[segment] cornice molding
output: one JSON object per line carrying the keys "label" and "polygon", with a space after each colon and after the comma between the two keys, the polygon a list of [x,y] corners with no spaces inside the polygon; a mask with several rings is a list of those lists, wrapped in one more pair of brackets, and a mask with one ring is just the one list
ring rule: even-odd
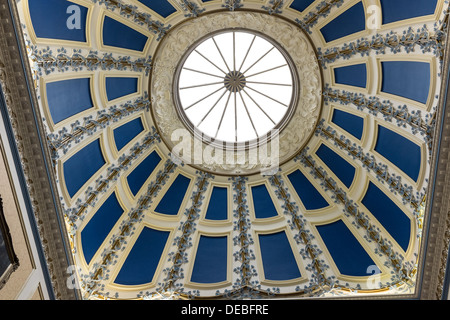
{"label": "cornice molding", "polygon": [[448,35],[442,70],[442,87],[440,95],[441,99],[437,110],[436,125],[434,136],[430,178],[426,211],[426,219],[424,223],[424,228],[427,232],[424,238],[424,241],[420,255],[420,259],[418,279],[419,279],[418,298],[424,300],[440,300],[446,296],[443,292],[445,285],[447,269],[450,238],[450,169],[448,164],[450,163],[450,96],[448,96],[448,90],[450,66],[450,44]]}

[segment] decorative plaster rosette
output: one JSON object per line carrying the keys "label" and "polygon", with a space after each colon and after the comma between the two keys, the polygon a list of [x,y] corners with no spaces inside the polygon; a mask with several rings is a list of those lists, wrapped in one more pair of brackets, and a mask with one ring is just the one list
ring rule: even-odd
{"label": "decorative plaster rosette", "polygon": [[[150,89],[153,108],[152,113],[155,124],[159,131],[162,139],[171,151],[180,143],[179,136],[173,134],[180,129],[186,129],[177,112],[175,105],[173,90],[177,67],[185,54],[196,42],[208,35],[224,29],[245,29],[261,33],[275,40],[279,46],[289,54],[299,77],[299,89],[297,102],[290,120],[278,136],[278,144],[267,143],[268,150],[266,154],[270,156],[270,148],[275,145],[278,149],[277,156],[277,161],[264,162],[258,155],[258,146],[251,147],[244,150],[223,150],[216,146],[202,142],[191,143],[191,156],[180,159],[185,163],[217,174],[236,175],[244,175],[275,172],[279,166],[294,157],[305,145],[313,133],[321,112],[322,96],[322,79],[321,72],[315,51],[308,38],[303,31],[289,21],[263,13],[245,11],[231,12],[227,11],[204,15],[195,19],[190,20],[175,27],[165,36],[155,54],[150,84]],[[195,161],[193,154],[201,152],[208,155],[223,154],[223,157],[211,157],[195,156],[202,161]],[[195,139],[192,133],[190,139]]]}

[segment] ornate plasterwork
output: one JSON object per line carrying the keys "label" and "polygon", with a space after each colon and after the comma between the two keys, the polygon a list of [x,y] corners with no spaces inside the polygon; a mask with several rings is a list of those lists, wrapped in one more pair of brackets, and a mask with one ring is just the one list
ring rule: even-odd
{"label": "ornate plasterwork", "polygon": [[[163,40],[154,56],[150,87],[153,108],[152,109],[154,120],[163,140],[171,151],[181,140],[171,138],[177,131],[185,128],[176,111],[173,94],[173,84],[177,67],[182,58],[192,45],[207,35],[221,30],[237,28],[250,30],[262,33],[277,41],[280,46],[289,53],[295,65],[300,84],[297,104],[290,122],[278,135],[276,141],[272,135],[272,143],[267,143],[267,153],[271,153],[271,146],[276,146],[277,150],[276,161],[266,161],[258,156],[257,147],[249,147],[244,150],[237,151],[233,148],[227,150],[202,142],[194,142],[194,135],[191,134],[191,145],[193,152],[207,153],[212,155],[223,154],[223,157],[212,156],[206,159],[202,157],[203,161],[195,161],[193,165],[218,174],[234,174],[247,175],[265,171],[286,162],[298,153],[304,146],[312,134],[320,116],[322,100],[322,79],[321,72],[314,48],[311,44],[308,37],[297,27],[286,20],[260,12],[220,12],[208,14],[174,27]],[[188,164],[192,164],[191,158],[182,160]],[[201,149],[193,149],[201,145]],[[232,162],[226,159],[235,159]]]}
{"label": "ornate plasterwork", "polygon": [[[38,103],[32,90],[28,95],[28,87],[32,85],[26,79],[32,79],[30,68],[20,57],[26,55],[26,45],[16,33],[16,28],[20,23],[15,5],[5,0],[0,0],[0,87],[5,99],[5,107],[8,114],[8,120],[11,124],[11,136],[1,138],[12,140],[10,141],[16,145],[18,158],[15,164],[23,182],[24,201],[29,203],[29,211],[32,224],[36,224],[36,236],[39,237],[40,243],[36,243],[37,250],[34,257],[39,258],[42,251],[42,262],[36,264],[36,268],[42,268],[42,273],[48,275],[48,291],[55,299],[70,300],[77,299],[78,291],[67,286],[67,268],[73,261],[65,253],[67,240],[64,234],[65,230],[61,230],[59,225],[60,209],[58,205],[52,198],[52,189],[55,184],[53,177],[49,173],[45,159],[49,159],[45,149],[41,147],[41,142],[45,140],[40,122],[34,120],[34,107]],[[33,234],[29,232],[28,237],[33,238]],[[35,237],[33,241],[38,241]]]}
{"label": "ornate plasterwork", "polygon": [[[26,129],[29,133],[36,128],[32,127],[35,123],[28,120],[30,117],[31,108],[25,109],[25,104],[21,103],[24,99],[26,99],[28,95],[16,96],[22,86],[14,84],[16,83],[20,83],[20,80],[24,83],[23,80],[11,76],[13,74],[10,69],[14,69],[14,63],[6,63],[12,61],[16,63],[16,64],[21,62],[17,59],[8,59],[9,60],[4,60],[5,65],[0,66],[0,69],[8,69],[9,78],[5,76],[5,81],[10,81],[5,87],[11,89],[11,97],[10,101],[11,105],[9,109],[12,121],[17,124],[17,143],[22,157],[25,170],[26,179],[29,183],[29,191],[33,201],[33,208],[36,212],[36,217],[38,217],[42,240],[48,262],[48,266],[50,270],[52,281],[54,281],[56,295],[58,296],[66,297],[68,289],[65,285],[66,264],[60,262],[64,255],[66,249],[62,246],[61,241],[55,241],[55,234],[59,233],[59,228],[51,228],[56,224],[50,219],[49,221],[48,217],[55,219],[56,215],[53,211],[44,206],[48,204],[42,199],[49,199],[47,188],[43,188],[42,178],[49,179],[45,174],[46,174],[44,166],[33,164],[36,163],[40,164],[40,153],[36,152],[36,146],[39,146],[39,141],[36,135],[27,134],[23,134]],[[380,296],[384,296],[390,298],[395,295],[395,298],[402,298],[400,294],[404,295],[403,297],[411,298],[413,294],[426,298],[431,296],[437,298],[441,297],[442,292],[448,254],[448,247],[449,237],[448,232],[444,232],[448,229],[448,224],[445,222],[449,215],[448,212],[448,195],[449,189],[445,181],[449,181],[448,171],[447,174],[440,174],[435,177],[436,191],[435,190],[436,196],[430,204],[433,208],[430,212],[430,220],[428,232],[430,236],[427,239],[426,249],[421,256],[424,256],[423,280],[417,286],[418,290],[413,290],[405,284],[401,284],[401,286],[397,288],[389,288],[389,291],[383,292],[371,292],[372,296],[371,296],[366,292],[359,292],[356,290],[350,289],[346,290],[345,288],[341,289],[336,287],[331,291],[327,291],[318,293],[317,296],[324,297],[338,296],[360,298],[365,295],[375,298],[375,294],[380,294]],[[286,204],[286,213],[291,221],[290,225],[296,224],[296,211],[289,209],[288,205],[296,203],[285,194],[280,193],[284,190],[288,192],[293,191],[292,189],[285,189],[274,183],[273,185],[276,189],[276,191],[280,191],[278,199],[279,200]],[[111,251],[101,256],[101,263],[94,268],[94,276],[91,280],[96,281],[101,277],[95,275],[100,270],[112,270],[115,266],[110,263],[107,254],[112,257],[112,253],[118,252],[121,250],[116,250],[116,243],[112,247],[111,245],[107,248]],[[445,172],[446,163],[445,158],[448,158],[448,149],[444,146],[440,152],[435,154],[436,162],[439,158],[439,166],[436,170],[438,172]],[[343,96],[343,90],[329,90],[325,89],[325,101],[334,97],[329,94],[336,93],[336,100],[337,98],[341,104],[350,96]],[[326,139],[338,144],[337,146],[343,150],[349,151],[351,147],[347,142],[350,140],[343,140],[341,136],[333,136]],[[238,202],[237,207],[240,208],[245,208],[247,202],[245,200],[247,196],[244,188],[237,188],[233,192],[238,195],[242,195],[243,198]],[[239,275],[241,277],[250,274],[243,268],[247,263],[250,256],[244,256],[242,259],[243,261],[238,269]],[[15,46],[5,46],[0,51],[5,52],[10,49],[12,58],[16,54],[17,54]],[[415,119],[412,117],[412,113],[405,112],[404,115],[409,124],[416,123]],[[250,229],[242,227],[239,231],[239,235],[243,237],[250,235]],[[370,170],[376,173],[377,177],[380,176],[376,171],[378,163],[374,162],[370,168]],[[357,156],[359,157],[355,160],[364,160],[370,156],[369,154],[365,153]],[[380,110],[386,122],[390,122],[387,119],[388,114],[386,112],[388,108]],[[246,291],[249,287],[243,287],[239,293],[241,298],[246,298],[244,288]],[[14,32],[5,32],[5,40],[14,37]],[[371,105],[361,104],[365,111],[376,111],[371,109]],[[225,3],[236,6],[241,1],[226,1]],[[248,213],[243,211],[239,213],[238,218],[240,219],[246,216]],[[193,214],[188,217],[186,221],[194,221],[195,215]],[[157,177],[161,178],[168,178],[165,170],[162,174]],[[10,23],[11,19],[3,19],[2,25],[5,24]],[[197,203],[193,201],[191,206],[189,208],[197,208]],[[186,237],[191,234],[189,229],[188,232],[183,232],[183,237]],[[234,188],[245,184],[243,183],[233,183]],[[169,295],[173,291],[161,292],[161,295]],[[132,226],[132,220],[126,220],[127,225]],[[302,235],[302,228],[298,228],[298,235]],[[323,127],[322,133],[328,132],[327,128]],[[231,180],[235,182],[242,181],[238,178]],[[198,191],[193,191],[193,195],[199,195]],[[123,242],[117,242],[117,246],[122,246]],[[173,105],[169,104],[161,107],[170,107]],[[115,169],[113,170],[110,176],[114,176]],[[235,246],[235,250],[239,250],[241,247]],[[180,284],[187,283],[179,279]],[[101,55],[97,56],[103,61],[104,61]],[[376,113],[368,112],[372,115],[376,116]],[[440,170],[439,171],[441,164],[444,171]],[[190,258],[190,263],[193,263],[193,258]],[[336,2],[337,1],[331,0],[328,3]],[[371,95],[367,94],[367,98],[371,98]],[[310,261],[317,261],[313,257]],[[354,98],[353,103],[357,102],[356,98]],[[317,274],[320,274],[319,269],[317,269]],[[150,66],[146,64],[146,70]],[[388,179],[388,175],[382,176]],[[181,223],[183,224],[185,220],[181,220]],[[266,227],[272,226],[268,223]],[[247,247],[245,243],[242,248]],[[324,286],[322,287],[326,290],[329,290]],[[277,294],[278,298],[283,296]],[[148,199],[153,200],[147,197],[142,199]],[[139,217],[142,213],[139,210]],[[176,252],[183,252],[181,249]],[[443,137],[443,142],[447,140]],[[335,185],[339,187],[339,182]],[[335,193],[332,189],[330,193]],[[346,198],[341,198],[344,200],[349,200]],[[175,291],[173,295],[178,295]],[[155,185],[160,186],[159,182]],[[41,122],[36,122],[40,125],[41,125]],[[428,132],[428,130],[423,130],[424,132]],[[26,138],[22,140],[21,136]],[[327,179],[327,181],[332,181],[331,179]],[[336,189],[339,192],[343,190]],[[156,293],[152,296],[155,296],[159,293]],[[148,61],[150,64],[151,60],[145,60]],[[224,295],[225,298],[230,296]],[[277,24],[276,28],[280,28]],[[443,72],[443,74],[447,74],[447,72]],[[35,96],[33,100],[37,100]],[[318,125],[318,129],[322,128]],[[50,179],[54,176],[50,175]],[[39,175],[42,179],[38,179]],[[249,186],[246,190],[250,190]],[[248,6],[247,1],[245,6]],[[351,96],[356,97],[356,94]],[[360,105],[356,104],[357,108]],[[432,128],[424,128],[427,129],[434,129]],[[47,158],[50,162],[50,157]],[[175,268],[178,265],[174,264]],[[444,134],[448,132],[443,131]],[[50,181],[54,184],[53,180]],[[289,217],[290,214],[293,218]],[[200,19],[198,16],[196,19]],[[437,108],[440,110],[443,108]],[[402,187],[400,184],[398,187]],[[307,228],[305,231],[309,231]],[[419,288],[421,292],[419,294]],[[58,293],[62,291],[62,294]],[[213,21],[212,23],[217,23]]]}

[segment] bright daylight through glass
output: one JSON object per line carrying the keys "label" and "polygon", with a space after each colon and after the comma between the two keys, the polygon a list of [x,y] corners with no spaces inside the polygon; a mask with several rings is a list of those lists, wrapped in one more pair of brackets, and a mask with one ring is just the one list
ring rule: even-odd
{"label": "bright daylight through glass", "polygon": [[245,31],[229,31],[209,37],[192,50],[179,71],[178,94],[180,107],[194,127],[209,137],[226,142],[242,142],[251,141],[265,135],[278,126],[285,117],[291,105],[294,92],[294,84],[293,75],[289,64],[279,48],[261,36]]}

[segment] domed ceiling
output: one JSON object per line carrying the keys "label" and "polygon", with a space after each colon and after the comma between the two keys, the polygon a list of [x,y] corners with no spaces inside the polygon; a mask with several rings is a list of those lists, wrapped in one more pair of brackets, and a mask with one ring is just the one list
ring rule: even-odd
{"label": "domed ceiling", "polygon": [[179,299],[290,298],[408,294],[415,292],[436,114],[441,86],[441,73],[448,3],[443,0],[88,0],[18,0],[18,6],[41,113],[56,176],[79,287],[84,299]]}

